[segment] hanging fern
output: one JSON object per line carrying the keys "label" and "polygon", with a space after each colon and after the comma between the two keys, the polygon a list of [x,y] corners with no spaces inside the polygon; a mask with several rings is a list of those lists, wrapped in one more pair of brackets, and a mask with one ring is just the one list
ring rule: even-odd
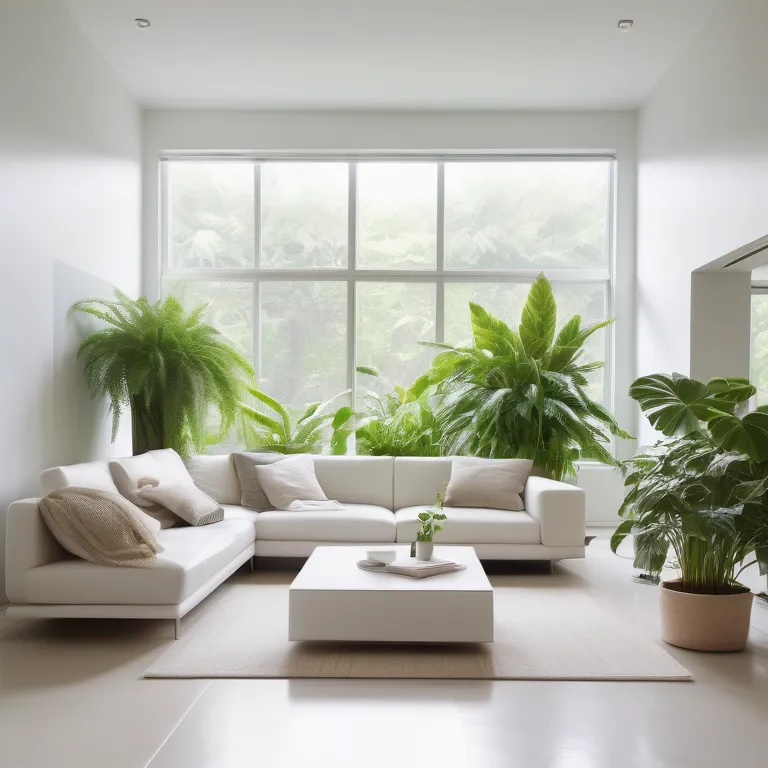
{"label": "hanging fern", "polygon": [[143,296],[135,301],[116,289],[114,301],[89,300],[76,303],[73,308],[103,321],[108,327],[93,333],[82,343],[77,355],[85,361],[85,376],[93,396],[107,400],[112,414],[112,438],[114,442],[123,415],[129,407],[132,418],[134,455],[158,448],[173,448],[184,457],[203,450],[207,441],[211,415],[218,416],[217,434],[222,437],[233,425],[238,413],[244,384],[254,376],[252,366],[231,347],[216,329],[202,321],[205,304],[188,314],[174,297],[152,304]]}

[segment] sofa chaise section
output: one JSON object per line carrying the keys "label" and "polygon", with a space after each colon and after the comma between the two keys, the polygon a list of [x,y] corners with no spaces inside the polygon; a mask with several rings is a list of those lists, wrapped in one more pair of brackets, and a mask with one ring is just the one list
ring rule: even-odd
{"label": "sofa chaise section", "polygon": [[6,589],[10,604],[6,610],[8,616],[29,617],[121,618],[174,618],[178,637],[180,619],[255,554],[255,526],[251,520],[234,518],[225,520],[215,526],[170,528],[160,532],[159,537],[165,550],[157,555],[157,566],[151,569],[107,567],[76,558],[65,551],[49,531],[39,511],[37,498],[12,503],[7,514]]}

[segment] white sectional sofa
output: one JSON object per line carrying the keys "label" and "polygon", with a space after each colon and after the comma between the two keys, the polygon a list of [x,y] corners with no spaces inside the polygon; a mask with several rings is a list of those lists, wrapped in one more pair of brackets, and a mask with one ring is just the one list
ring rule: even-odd
{"label": "white sectional sofa", "polygon": [[[158,555],[158,566],[149,569],[105,567],[69,556],[49,532],[38,509],[38,498],[13,502],[7,514],[6,578],[9,616],[32,617],[174,618],[178,638],[180,618],[253,556],[280,557],[308,557],[318,544],[386,544],[415,541],[418,513],[431,505],[450,479],[450,458],[314,457],[316,476],[327,496],[344,504],[343,510],[302,512],[272,511],[257,512],[240,506],[241,489],[231,455],[193,457],[186,465],[196,484],[220,503],[226,512],[224,521],[203,527],[179,526],[162,530],[159,535],[165,550]],[[446,507],[447,521],[435,543],[472,545],[481,560],[554,560],[585,557],[585,501],[582,489],[534,475],[528,479],[524,492],[525,512]],[[46,493],[63,485],[62,477],[78,477],[78,467],[85,468],[87,476],[109,471],[106,461],[44,471],[41,482]]]}

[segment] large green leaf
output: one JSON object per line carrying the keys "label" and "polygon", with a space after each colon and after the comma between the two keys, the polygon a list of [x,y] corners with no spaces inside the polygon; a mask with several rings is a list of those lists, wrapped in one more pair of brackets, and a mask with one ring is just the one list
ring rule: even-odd
{"label": "large green leaf", "polygon": [[708,386],[708,390],[722,398],[737,403],[741,403],[745,402],[755,395],[757,391],[755,387],[750,383],[748,379],[740,378],[714,378],[709,381]]}
{"label": "large green leaf", "polygon": [[768,461],[768,406],[763,406],[748,414],[741,419],[733,415],[721,416],[710,421],[709,428],[715,442],[727,451],[735,451],[745,454],[754,461],[760,462]]}
{"label": "large green leaf", "polygon": [[473,335],[476,346],[480,349],[489,351],[495,356],[514,354],[520,347],[520,340],[518,334],[507,326],[504,322],[493,316],[477,303],[469,302],[470,312]]}
{"label": "large green leaf", "polygon": [[539,275],[532,285],[522,312],[519,328],[519,335],[526,353],[536,359],[541,359],[553,343],[557,322],[557,307],[553,291],[550,283],[543,275]]}
{"label": "large green leaf", "polygon": [[726,379],[716,379],[708,385],[675,373],[671,375],[657,374],[637,379],[630,388],[629,395],[637,401],[653,427],[668,436],[693,432],[701,430],[701,422],[709,422],[713,419],[733,413],[736,404]]}
{"label": "large green leaf", "polygon": [[348,406],[343,406],[335,413],[332,422],[332,429],[338,429],[344,425],[354,414],[354,412],[352,408]]}
{"label": "large green leaf", "polygon": [[252,387],[246,387],[248,393],[261,402],[269,407],[280,417],[282,424],[282,439],[286,442],[290,440],[291,426],[290,416],[284,406],[276,400],[262,391]]}

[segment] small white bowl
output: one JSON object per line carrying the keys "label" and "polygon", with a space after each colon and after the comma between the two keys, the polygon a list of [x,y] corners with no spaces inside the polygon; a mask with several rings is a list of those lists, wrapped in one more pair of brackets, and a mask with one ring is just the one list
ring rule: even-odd
{"label": "small white bowl", "polygon": [[385,564],[389,564],[395,561],[397,556],[396,550],[392,549],[375,549],[375,550],[366,550],[366,558],[368,560]]}

